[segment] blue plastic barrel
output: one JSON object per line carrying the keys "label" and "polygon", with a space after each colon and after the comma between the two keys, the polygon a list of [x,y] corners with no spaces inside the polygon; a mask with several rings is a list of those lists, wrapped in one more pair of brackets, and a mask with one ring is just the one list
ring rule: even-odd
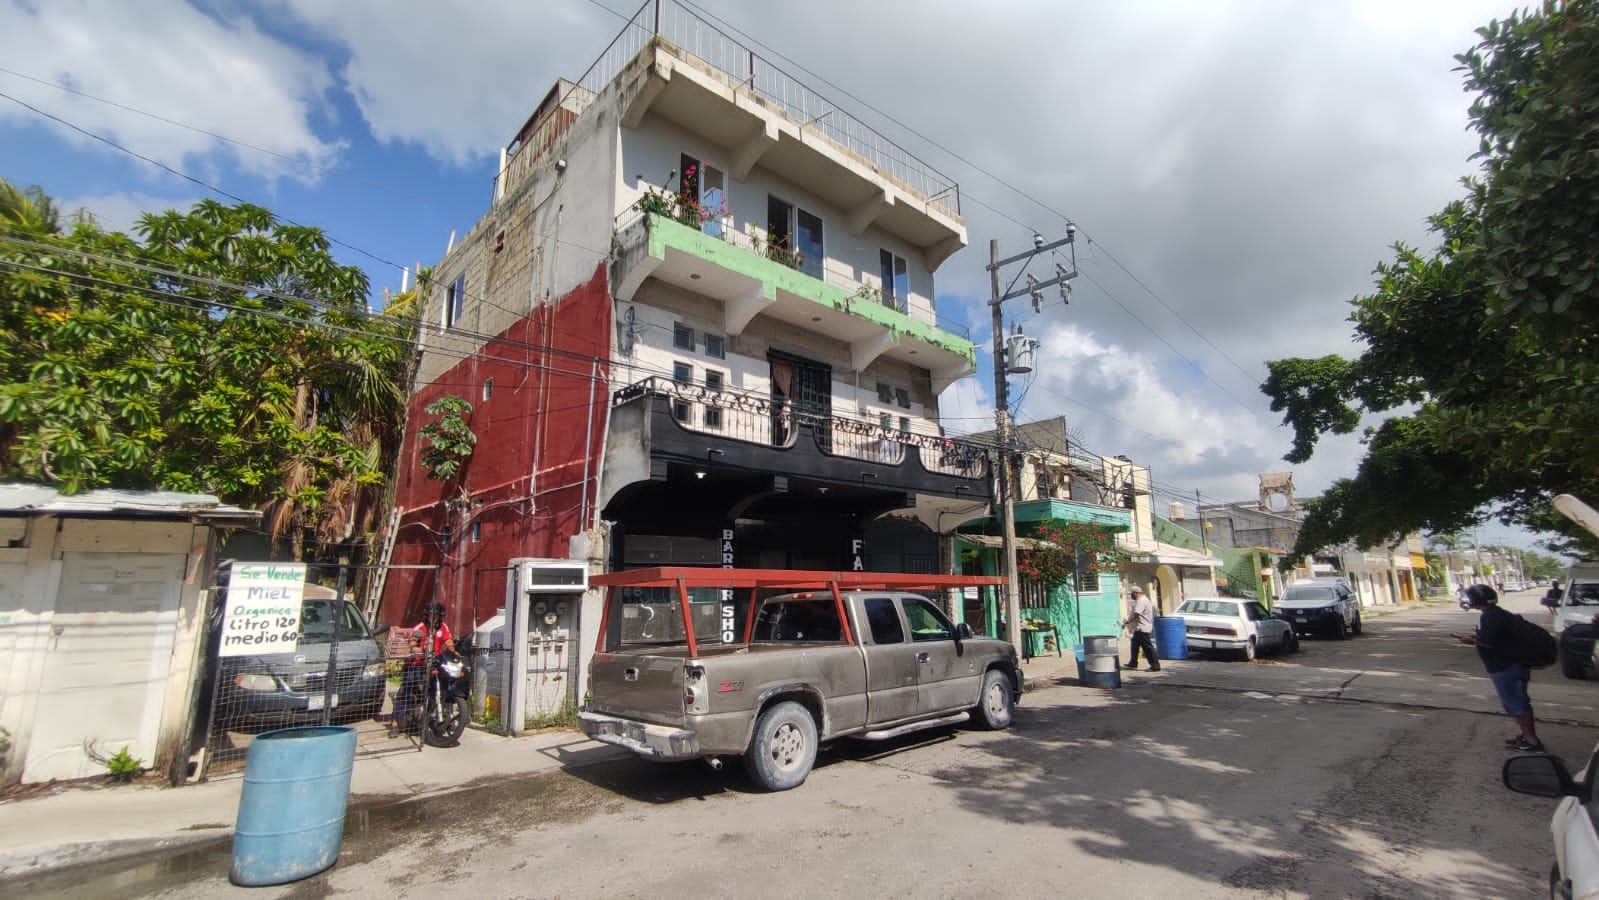
{"label": "blue plastic barrel", "polygon": [[236,884],[244,886],[274,885],[301,879],[325,870],[335,862],[340,850],[356,745],[356,729],[345,726],[316,726],[284,729],[257,734],[248,750],[234,837],[230,878]]}
{"label": "blue plastic barrel", "polygon": [[1154,618],[1154,637],[1159,658],[1165,660],[1180,660],[1188,658],[1185,622],[1183,618],[1178,616],[1167,616]]}
{"label": "blue plastic barrel", "polygon": [[1117,688],[1121,687],[1121,678],[1116,636],[1096,636],[1090,635],[1083,638],[1083,657],[1081,661],[1080,681],[1086,686]]}

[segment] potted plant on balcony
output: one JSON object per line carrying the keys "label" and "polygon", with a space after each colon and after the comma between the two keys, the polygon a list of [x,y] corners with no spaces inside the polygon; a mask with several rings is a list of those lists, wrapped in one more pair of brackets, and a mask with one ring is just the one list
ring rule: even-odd
{"label": "potted plant on balcony", "polygon": [[[725,208],[701,203],[696,196],[695,179],[696,167],[690,166],[679,181],[682,187],[675,193],[646,182],[642,174],[636,175],[637,180],[644,185],[644,191],[632,207],[648,215],[657,215],[672,219],[690,228],[701,229],[704,223],[718,220],[725,215]],[[675,169],[668,173],[666,181],[670,183],[678,177]]]}
{"label": "potted plant on balcony", "polygon": [[799,251],[791,248],[788,243],[788,239],[782,238],[763,241],[757,236],[754,241],[756,252],[765,256],[769,259],[796,270],[800,270],[803,263],[803,254]]}

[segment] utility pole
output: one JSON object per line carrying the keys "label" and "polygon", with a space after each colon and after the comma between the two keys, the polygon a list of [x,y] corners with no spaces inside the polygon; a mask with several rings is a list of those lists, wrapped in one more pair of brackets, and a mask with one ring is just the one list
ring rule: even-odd
{"label": "utility pole", "polygon": [[[1196,511],[1199,521],[1199,530],[1204,554],[1208,557],[1210,553],[1206,531],[1209,526],[1204,517],[1200,492],[1197,488],[1195,492],[1196,500]],[[1207,566],[1207,570],[1209,574],[1213,595],[1218,593],[1216,584],[1215,569]],[[1262,597],[1261,601],[1265,603],[1266,598]],[[1258,570],[1256,576],[1258,585]]]}
{"label": "utility pole", "polygon": [[[999,256],[998,240],[990,240],[991,310],[992,318],[997,442],[999,446],[997,472],[1002,534],[1003,573],[1007,580],[1004,608],[1007,627],[1006,639],[1020,650],[1022,638],[1021,631],[1012,474],[1012,453],[1008,401],[1008,371],[1010,367],[1005,345],[1002,305],[1005,300],[1026,294],[1031,296],[1035,311],[1042,311],[1042,289],[1058,284],[1062,301],[1069,304],[1070,282],[1077,274],[1075,262],[1075,225],[1068,224],[1065,238],[1048,244],[1040,233],[1033,236],[1033,250],[1001,260]],[[1041,282],[1029,274],[1024,288],[1001,293],[1000,274],[1003,267],[1019,262],[1025,267],[1035,256],[1062,246],[1072,247],[1070,271],[1062,264],[1056,264],[1056,277]]]}

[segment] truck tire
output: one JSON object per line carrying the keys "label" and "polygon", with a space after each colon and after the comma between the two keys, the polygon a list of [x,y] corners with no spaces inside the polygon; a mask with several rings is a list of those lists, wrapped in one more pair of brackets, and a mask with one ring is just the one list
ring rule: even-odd
{"label": "truck tire", "polygon": [[749,748],[744,757],[746,770],[753,781],[763,789],[776,792],[797,787],[805,781],[815,762],[818,740],[816,725],[808,710],[797,702],[785,701],[770,706],[758,720]]}
{"label": "truck tire", "polygon": [[1569,679],[1586,679],[1587,671],[1581,660],[1575,658],[1570,654],[1565,652],[1563,647],[1560,657],[1562,674]]}
{"label": "truck tire", "polygon": [[1010,679],[1000,670],[989,670],[984,676],[978,704],[973,711],[973,719],[983,727],[989,730],[1003,730],[1011,724],[1013,716],[1013,694]]}

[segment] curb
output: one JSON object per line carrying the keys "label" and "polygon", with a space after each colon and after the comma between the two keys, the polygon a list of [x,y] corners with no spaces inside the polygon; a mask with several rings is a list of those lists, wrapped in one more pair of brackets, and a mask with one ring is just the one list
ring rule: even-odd
{"label": "curb", "polygon": [[165,855],[174,851],[185,851],[231,840],[233,828],[209,830],[184,836],[165,836],[157,838],[137,838],[67,844],[0,855],[0,886],[16,881],[59,874],[69,868],[127,862],[145,856]]}

